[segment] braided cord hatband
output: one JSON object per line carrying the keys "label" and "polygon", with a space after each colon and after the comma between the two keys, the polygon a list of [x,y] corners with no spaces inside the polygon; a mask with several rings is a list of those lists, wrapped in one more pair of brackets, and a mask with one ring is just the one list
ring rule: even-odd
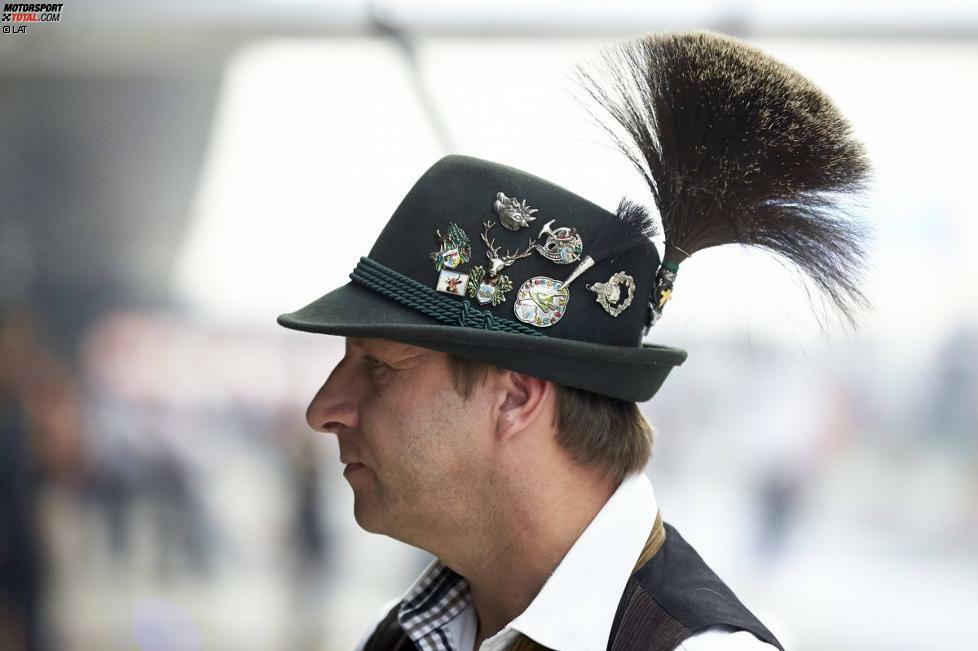
{"label": "braided cord hatband", "polygon": [[540,332],[517,322],[494,316],[489,312],[473,307],[466,299],[459,302],[439,293],[435,290],[377,262],[367,257],[361,257],[359,263],[350,275],[350,278],[370,289],[446,324],[537,336],[544,336]]}

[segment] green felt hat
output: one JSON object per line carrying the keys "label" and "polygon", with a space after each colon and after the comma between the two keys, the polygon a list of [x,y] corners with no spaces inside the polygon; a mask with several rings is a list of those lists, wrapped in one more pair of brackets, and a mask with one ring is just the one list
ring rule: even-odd
{"label": "green felt hat", "polygon": [[[553,183],[517,169],[476,158],[452,155],[437,161],[417,182],[398,207],[370,251],[351,274],[351,281],[295,312],[279,316],[278,322],[288,328],[327,334],[388,339],[442,351],[628,401],[645,401],[657,391],[672,368],[685,360],[685,350],[642,343],[652,285],[660,260],[654,244],[647,238],[615,257],[593,264],[567,287],[566,303],[556,291],[557,305],[547,305],[547,286],[533,297],[533,279],[564,280],[579,266],[599,232],[618,222],[618,216]],[[604,308],[588,285],[608,282],[614,274],[624,271],[633,280],[632,299],[616,317]],[[487,238],[501,259],[511,252],[521,256],[496,275],[508,278],[510,289],[487,299],[490,283],[480,302],[478,277],[489,272],[491,250],[481,236],[491,222]],[[553,261],[562,253],[573,259],[575,239],[561,249],[561,239],[540,231],[553,219],[547,230],[574,228],[581,242],[579,258],[563,264]],[[468,279],[455,287],[462,295],[437,290],[440,277]],[[621,284],[613,309],[628,302],[628,284]],[[439,264],[441,250],[451,250],[447,261],[453,268]],[[535,325],[536,313],[542,313],[542,324],[558,315],[552,325]],[[521,312],[524,322],[516,313],[517,302],[530,305]],[[444,242],[451,228],[460,241]],[[515,226],[520,218],[526,223],[511,231],[505,224]]]}
{"label": "green felt hat", "polygon": [[337,335],[383,338],[440,350],[627,401],[645,401],[655,394],[672,368],[684,362],[686,352],[641,341],[660,317],[672,292],[680,263],[699,250],[731,243],[758,247],[799,268],[848,322],[866,302],[860,288],[866,228],[840,205],[846,194],[864,191],[870,170],[863,146],[853,138],[851,126],[825,94],[798,73],[748,44],[714,32],[697,31],[645,35],[608,51],[603,70],[580,69],[580,80],[612,140],[647,181],[661,223],[662,259],[650,238],[660,235],[645,209],[624,199],[614,214],[548,181],[505,165],[463,156],[448,156],[435,163],[407,194],[370,251],[352,271],[350,282],[295,312],[278,317],[288,328]]}

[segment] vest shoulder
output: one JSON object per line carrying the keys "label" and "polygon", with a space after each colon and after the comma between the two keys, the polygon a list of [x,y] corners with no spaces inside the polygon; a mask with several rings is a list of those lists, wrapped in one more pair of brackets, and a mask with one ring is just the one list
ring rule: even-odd
{"label": "vest shoulder", "polygon": [[711,627],[725,625],[749,631],[762,640],[781,648],[775,637],[739,599],[734,593],[713,571],[689,543],[669,523],[664,523],[666,531],[665,541],[659,552],[634,574],[635,584],[645,592],[672,618],[693,634]]}

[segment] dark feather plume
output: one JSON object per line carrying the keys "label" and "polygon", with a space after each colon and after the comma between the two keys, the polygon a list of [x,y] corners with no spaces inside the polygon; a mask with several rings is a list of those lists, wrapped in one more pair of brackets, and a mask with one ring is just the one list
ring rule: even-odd
{"label": "dark feather plume", "polygon": [[584,256],[576,267],[563,282],[563,286],[567,287],[596,263],[625,251],[644,242],[658,233],[656,224],[645,207],[622,197],[616,212],[616,218],[603,225],[590,242]]}
{"label": "dark feather plume", "polygon": [[598,103],[598,121],[647,181],[662,220],[665,241],[664,266],[674,269],[687,255],[712,246],[735,243],[765,248],[797,265],[837,308],[839,314],[855,326],[855,311],[867,303],[858,285],[864,264],[865,228],[841,207],[844,194],[864,191],[871,168],[861,144],[852,137],[850,125],[824,93],[795,71],[757,49],[732,38],[710,32],[650,34],[607,52],[603,67],[592,73],[579,67],[579,78],[588,96]]}
{"label": "dark feather plume", "polygon": [[617,219],[611,220],[596,233],[589,244],[585,253],[596,262],[620,253],[646,241],[657,234],[658,230],[655,221],[644,206],[634,203],[626,198],[622,198],[616,211]]}

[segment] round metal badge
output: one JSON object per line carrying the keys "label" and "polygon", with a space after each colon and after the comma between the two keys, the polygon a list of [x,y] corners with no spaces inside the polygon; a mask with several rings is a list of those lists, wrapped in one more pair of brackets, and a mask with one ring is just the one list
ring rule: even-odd
{"label": "round metal badge", "polygon": [[538,327],[548,327],[558,322],[566,312],[566,308],[569,301],[569,289],[563,286],[563,282],[539,275],[528,280],[522,285],[517,293],[514,308],[515,317],[523,322]]}

